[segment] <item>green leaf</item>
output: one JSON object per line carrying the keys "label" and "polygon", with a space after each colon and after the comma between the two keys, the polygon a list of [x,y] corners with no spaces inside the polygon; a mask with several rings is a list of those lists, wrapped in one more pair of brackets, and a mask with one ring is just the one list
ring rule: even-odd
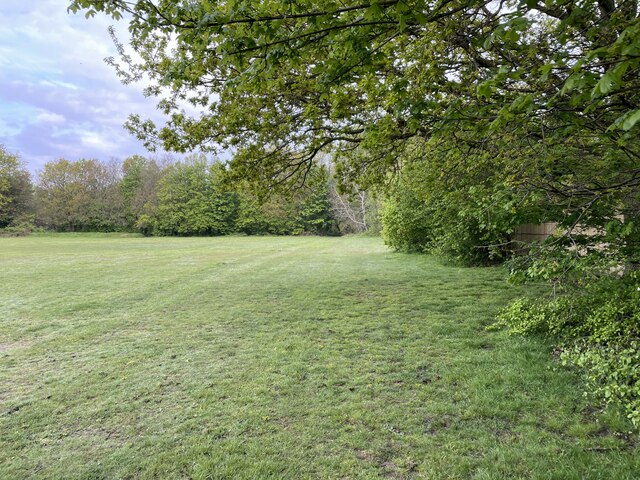
{"label": "green leaf", "polygon": [[520,38],[520,34],[515,30],[514,29],[510,29],[503,36],[504,40],[512,43],[516,43]]}
{"label": "green leaf", "polygon": [[488,36],[485,40],[483,44],[483,48],[486,50],[490,49],[494,41],[495,36],[494,36],[493,32],[492,34]]}
{"label": "green leaf", "polygon": [[491,97],[495,90],[493,84],[490,82],[484,82],[480,84],[477,87],[476,91],[478,98],[487,98],[487,99]]}
{"label": "green leaf", "polygon": [[571,91],[580,83],[581,77],[577,74],[571,74],[565,81],[563,87],[562,86],[561,93],[563,94],[567,93]]}
{"label": "green leaf", "polygon": [[628,131],[635,126],[635,125],[640,119],[640,109],[636,109],[626,114],[622,123],[622,130]]}
{"label": "green leaf", "polygon": [[553,68],[551,64],[546,64],[541,67],[540,66],[541,78],[543,80],[547,80],[552,69]]}
{"label": "green leaf", "polygon": [[365,9],[364,14],[364,19],[370,21],[374,21],[372,20],[378,19],[383,12],[381,6],[378,4],[372,4],[372,5]]}
{"label": "green leaf", "polygon": [[616,78],[615,74],[611,71],[607,71],[600,79],[594,88],[593,95],[596,95],[598,92],[602,94],[606,94],[610,92],[614,85]]}

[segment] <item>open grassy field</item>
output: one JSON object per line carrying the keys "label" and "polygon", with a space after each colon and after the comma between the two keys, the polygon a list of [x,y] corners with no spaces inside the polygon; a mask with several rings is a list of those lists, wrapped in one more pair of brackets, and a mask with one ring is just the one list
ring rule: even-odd
{"label": "open grassy field", "polygon": [[507,284],[501,270],[446,267],[431,257],[390,253],[377,238],[145,238],[79,235],[0,239],[0,479],[199,478],[294,479],[303,478],[552,479],[640,479],[640,460],[634,436],[618,431],[626,425],[614,417],[596,414],[582,398],[579,382],[553,362],[549,344],[484,330],[499,307],[523,292]]}

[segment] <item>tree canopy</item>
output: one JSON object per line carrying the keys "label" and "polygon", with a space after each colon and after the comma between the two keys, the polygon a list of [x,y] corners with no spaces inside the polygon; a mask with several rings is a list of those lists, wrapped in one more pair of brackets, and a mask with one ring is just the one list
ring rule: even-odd
{"label": "tree canopy", "polygon": [[127,225],[125,216],[123,199],[120,193],[121,174],[119,164],[114,161],[108,163],[100,162],[94,159],[84,159],[74,162],[63,159],[46,163],[38,178],[35,200],[38,219],[40,223],[47,227],[64,231],[106,231],[122,229]]}
{"label": "tree canopy", "polygon": [[29,174],[24,167],[18,155],[10,153],[4,146],[0,144],[0,229],[25,219],[23,217],[28,214],[31,207],[32,198],[31,183],[31,179]]}
{"label": "tree canopy", "polygon": [[[566,185],[551,175],[539,175],[546,188],[589,197],[639,181],[637,123],[640,119],[639,96],[640,29],[637,0],[490,1],[474,0],[283,1],[99,0],[73,0],[70,11],[84,10],[88,16],[101,12],[128,20],[137,61],[122,48],[124,63],[113,60],[126,82],[146,75],[153,81],[146,93],[160,97],[159,105],[169,117],[166,125],[159,127],[133,114],[128,126],[150,145],[181,151],[197,148],[236,147],[246,154],[236,156],[235,167],[241,174],[273,180],[292,177],[305,172],[319,151],[333,147],[343,162],[343,174],[363,182],[382,179],[399,161],[411,137],[457,141],[476,151],[505,146],[509,156],[552,155],[559,144],[578,156],[615,157],[615,162],[628,162],[614,177]],[[187,116],[178,100],[188,100],[202,112],[199,116]]]}

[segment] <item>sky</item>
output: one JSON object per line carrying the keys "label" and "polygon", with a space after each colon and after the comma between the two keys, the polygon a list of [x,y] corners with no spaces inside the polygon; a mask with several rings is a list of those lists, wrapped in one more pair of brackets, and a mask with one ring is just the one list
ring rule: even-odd
{"label": "sky", "polygon": [[69,160],[88,158],[107,160],[114,158],[123,159],[133,154],[148,154],[141,142],[128,133],[122,126],[130,113],[137,113],[144,118],[161,119],[153,98],[145,98],[142,94],[143,84],[122,85],[113,68],[104,63],[104,58],[118,55],[107,30],[110,24],[115,26],[120,41],[126,41],[127,24],[100,15],[87,20],[82,13],[74,15],[66,12],[68,0],[0,0],[0,143],[13,153],[18,153],[30,171],[35,174],[46,162],[63,157]]}

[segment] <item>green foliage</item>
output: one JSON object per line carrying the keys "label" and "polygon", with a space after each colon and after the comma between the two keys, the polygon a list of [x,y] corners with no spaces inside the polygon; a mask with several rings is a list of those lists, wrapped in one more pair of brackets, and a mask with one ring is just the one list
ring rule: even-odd
{"label": "green foliage", "polygon": [[[419,0],[341,5],[313,0],[296,6],[284,1],[250,2],[133,1],[71,0],[70,11],[128,17],[132,48],[139,55],[136,63],[121,44],[122,63],[113,62],[125,82],[147,74],[153,83],[146,92],[160,97],[159,106],[170,118],[163,127],[133,115],[127,126],[150,145],[181,151],[223,145],[239,152],[230,164],[237,178],[272,183],[299,182],[321,152],[334,148],[338,175],[345,182],[357,181],[362,187],[389,182],[389,173],[405,171],[407,162],[416,161],[416,145],[426,141],[429,169],[444,175],[444,181],[429,179],[430,200],[424,190],[411,193],[407,206],[389,206],[388,219],[407,212],[412,202],[427,203],[433,211],[447,209],[438,220],[430,210],[387,229],[392,243],[404,248],[437,250],[465,260],[481,261],[502,256],[500,249],[489,247],[507,239],[519,220],[557,221],[569,229],[576,221],[586,228],[603,226],[623,210],[637,210],[640,146],[637,133],[640,84],[640,24],[634,3],[621,0],[602,2],[518,2],[512,5],[470,0],[432,5]],[[190,117],[176,100],[188,100],[204,114]],[[425,215],[432,220],[426,228],[415,226]],[[596,247],[601,240],[585,236],[585,244]],[[404,232],[416,231],[407,242],[397,237]],[[619,235],[610,245],[628,244]]]}
{"label": "green foliage", "polygon": [[509,259],[506,264],[513,282],[547,281],[553,283],[559,291],[570,291],[577,288],[582,288],[614,272],[633,269],[640,265],[640,235],[637,196],[630,195],[625,198],[611,198],[617,202],[611,205],[605,200],[591,210],[585,217],[566,216],[559,222],[555,233],[543,242],[529,244],[524,252]]}
{"label": "green foliage", "polygon": [[154,221],[152,217],[146,214],[143,214],[136,220],[135,227],[139,232],[146,236],[152,235],[154,231]]}
{"label": "green foliage", "polygon": [[[599,161],[617,156],[638,160],[639,25],[636,3],[623,0],[576,2],[545,2],[521,1],[511,4],[466,0],[433,4],[421,0],[389,1],[346,5],[316,0],[293,5],[285,0],[250,2],[233,0],[195,2],[188,0],[135,1],[69,0],[69,10],[93,16],[99,13],[128,20],[134,56],[121,44],[122,62],[111,61],[125,83],[147,75],[153,83],[145,92],[159,97],[159,106],[169,119],[163,127],[133,114],[127,126],[149,145],[184,151],[221,145],[251,153],[234,158],[233,167],[243,179],[299,179],[296,174],[312,164],[319,152],[334,146],[346,173],[362,183],[380,182],[403,161],[399,153],[409,140],[442,136],[466,148],[472,154],[497,150],[515,166],[523,166],[569,142],[576,150],[572,167],[580,171],[579,161],[596,173]],[[568,172],[563,183],[540,172],[534,185],[539,194],[552,186],[568,193],[580,190],[587,202],[607,190],[618,190],[632,183],[635,169],[616,168],[616,179],[605,172],[586,184]],[[176,99],[190,101],[200,111],[191,117]],[[551,156],[563,160],[556,150]]]}
{"label": "green foliage", "polygon": [[332,209],[330,200],[329,185],[330,178],[329,173],[325,167],[316,167],[310,171],[310,178],[307,183],[308,187],[301,200],[299,206],[299,214],[300,222],[304,231],[310,233],[320,235],[335,235],[339,234],[338,225],[332,214]]}
{"label": "green foliage", "polygon": [[162,235],[224,235],[233,232],[237,216],[238,202],[237,195],[224,187],[221,178],[224,173],[224,165],[217,163],[209,164],[205,157],[201,155],[192,157],[183,162],[169,166],[158,184],[158,206],[153,217],[153,232]]}
{"label": "green foliage", "polygon": [[35,199],[38,219],[45,227],[62,231],[110,231],[126,229],[127,224],[126,213],[120,189],[120,165],[116,162],[105,163],[92,159],[73,162],[63,159],[47,163],[38,177]]}
{"label": "green foliage", "polygon": [[188,157],[184,162],[164,163],[138,156],[129,157],[121,164],[115,161],[107,163],[91,160],[72,162],[63,159],[47,163],[39,176],[35,201],[38,223],[52,229],[62,231],[138,231],[146,235],[225,235],[237,232],[249,234],[299,235],[305,233],[328,235],[340,233],[331,209],[328,187],[329,175],[325,168],[315,165],[307,172],[310,181],[304,186],[289,196],[276,192],[265,198],[252,191],[247,184],[229,184],[228,169],[221,163],[209,163],[203,154]]}
{"label": "green foliage", "polygon": [[584,374],[589,390],[589,394],[603,400],[607,403],[622,405],[630,421],[636,428],[640,428],[640,342],[633,340],[622,345],[618,344],[600,345],[595,347],[588,341],[578,341],[573,345],[565,349],[561,354],[561,360],[564,365],[577,368],[580,373]]}
{"label": "green foliage", "polygon": [[249,235],[295,235],[303,233],[303,229],[297,214],[296,202],[290,197],[277,194],[272,195],[265,199],[260,198],[246,188],[241,188],[239,195],[239,210],[236,225],[237,231]]}
{"label": "green foliage", "polygon": [[328,189],[328,174],[324,168],[314,166],[309,173],[310,180],[306,186],[290,195],[274,194],[266,198],[260,198],[244,185],[235,185],[234,189],[227,184],[225,167],[219,163],[209,165],[202,155],[168,167],[164,173],[158,188],[158,204],[152,215],[141,216],[137,224],[138,228],[149,230],[158,235],[224,235],[235,232],[251,235],[269,234],[282,235],[295,235],[305,233],[328,235],[339,233],[331,212]]}
{"label": "green foliage", "polygon": [[30,213],[32,209],[32,188],[30,175],[25,169],[18,155],[9,153],[4,146],[0,144],[0,228],[4,228],[8,226],[15,226],[16,223],[20,223],[22,218]]}
{"label": "green foliage", "polygon": [[36,232],[42,232],[45,230],[36,225],[36,218],[35,214],[28,214],[30,215],[25,215],[18,218],[14,219],[10,225],[0,229],[0,236],[26,236]]}
{"label": "green foliage", "polygon": [[381,219],[383,227],[382,234],[386,244],[400,251],[407,252],[424,252],[428,251],[433,239],[431,231],[433,210],[426,202],[417,198],[409,188],[396,195],[392,195],[384,202]]}
{"label": "green foliage", "polygon": [[331,205],[329,188],[330,178],[328,171],[323,167],[314,164],[307,174],[309,178],[301,188],[285,193],[276,191],[265,197],[256,194],[247,183],[236,184],[236,189],[239,193],[240,203],[236,227],[239,232],[251,235],[271,234],[276,235],[299,235],[305,233],[320,235],[335,235],[340,233],[337,222],[334,217]]}
{"label": "green foliage", "polygon": [[401,251],[430,252],[445,256],[466,264],[483,264],[503,259],[507,251],[506,245],[513,230],[525,218],[523,211],[527,202],[518,202],[517,191],[513,191],[505,180],[505,172],[495,159],[473,158],[466,166],[465,176],[452,173],[453,166],[467,161],[462,152],[451,150],[445,151],[428,144],[417,144],[413,153],[414,158],[409,157],[402,171],[398,182],[387,197],[382,217],[384,238],[387,244]]}
{"label": "green foliage", "polygon": [[[222,146],[239,152],[230,164],[237,178],[271,185],[284,182],[298,183],[321,152],[334,149],[339,179],[364,187],[387,184],[392,173],[411,176],[406,165],[424,156],[433,175],[422,187],[414,186],[406,200],[393,190],[387,213],[389,243],[402,249],[438,251],[464,261],[483,262],[504,256],[501,248],[492,247],[505,242],[519,222],[556,221],[569,232],[574,227],[605,229],[622,211],[638,212],[640,68],[640,23],[635,3],[624,0],[573,2],[516,2],[512,4],[466,0],[433,4],[420,0],[349,4],[311,0],[300,5],[281,0],[250,2],[232,0],[215,2],[70,0],[70,11],[127,18],[135,57],[121,44],[122,62],[112,61],[125,83],[147,75],[153,81],[146,93],[159,96],[159,106],[169,119],[163,127],[133,115],[127,126],[150,146],[181,151]],[[639,249],[620,230],[610,229],[609,239],[583,234],[576,248],[594,250],[603,243],[627,257]],[[189,100],[200,113],[190,116],[177,100]],[[566,248],[566,242],[556,242],[557,249]]]}
{"label": "green foliage", "polygon": [[143,175],[149,161],[142,156],[136,155],[128,158],[123,162],[122,169],[123,173],[120,188],[125,206],[128,226],[134,225],[139,214],[139,205],[135,205],[137,199],[143,186]]}
{"label": "green foliage", "polygon": [[158,206],[158,185],[165,169],[155,160],[137,156],[133,156],[126,159],[122,165],[123,174],[120,188],[129,229],[138,230],[147,236],[153,233],[153,218]]}
{"label": "green foliage", "polygon": [[621,277],[605,277],[589,283],[581,290],[572,290],[570,295],[561,296],[550,301],[538,300],[518,300],[502,311],[495,326],[507,326],[512,333],[526,334],[537,333],[548,334],[560,341],[561,357],[564,364],[577,367],[588,381],[590,393],[598,396],[607,403],[622,404],[634,425],[640,428],[640,353],[638,340],[640,336],[640,272],[629,272]]}

